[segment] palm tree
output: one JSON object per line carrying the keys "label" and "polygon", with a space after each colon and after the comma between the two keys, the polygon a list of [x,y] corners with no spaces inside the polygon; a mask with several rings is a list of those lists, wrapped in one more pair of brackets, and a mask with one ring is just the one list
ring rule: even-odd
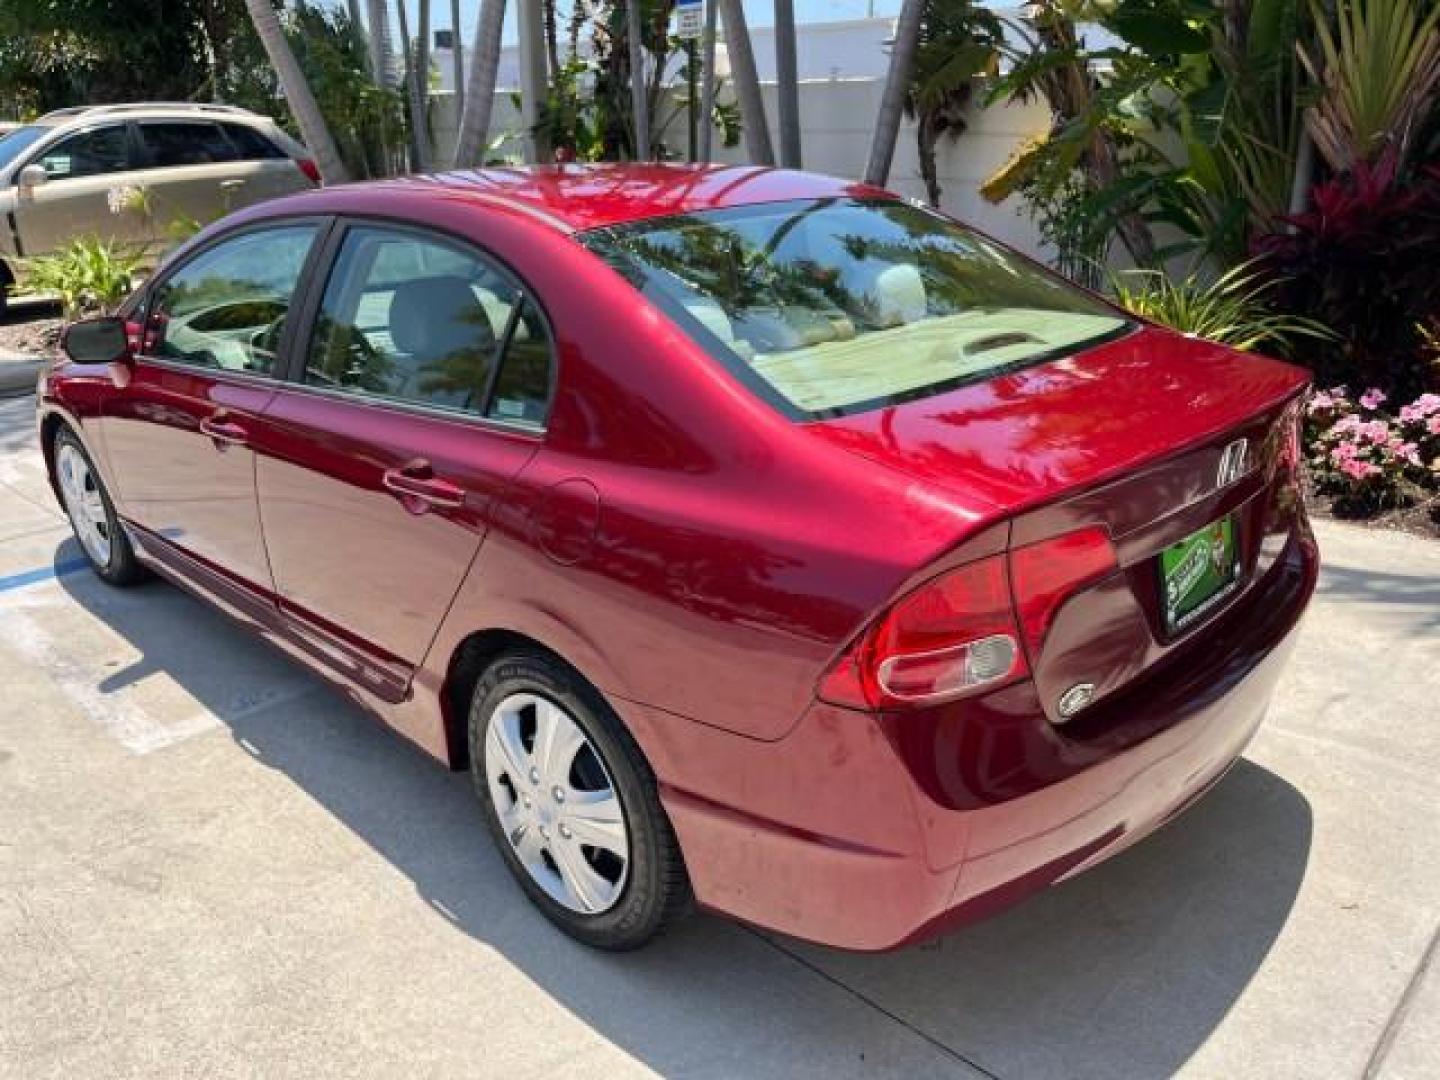
{"label": "palm tree", "polygon": [[322,178],[326,184],[345,183],[349,177],[321,111],[281,27],[276,9],[269,0],[246,0],[246,6],[257,34],[278,76],[282,90],[299,126],[302,137],[314,156]]}
{"label": "palm tree", "polygon": [[463,112],[465,96],[463,55],[460,10],[460,0],[450,0],[452,57],[455,101],[458,112]]}
{"label": "palm tree", "polygon": [[478,17],[468,85],[458,131],[454,159],[455,167],[460,168],[480,164],[493,106],[494,91],[500,56],[505,0],[481,0]]}
{"label": "palm tree", "polygon": [[377,86],[387,88],[391,86],[391,55],[387,5],[385,0],[367,0],[367,17],[369,37],[372,77]]}
{"label": "palm tree", "polygon": [[891,56],[863,178],[866,183],[882,187],[887,183],[892,162],[912,64],[919,37],[925,0],[903,0],[891,49]]}
{"label": "palm tree", "polygon": [[917,147],[922,177],[930,204],[939,208],[941,196],[936,159],[936,147],[941,137],[959,138],[967,126],[965,115],[973,93],[973,79],[979,75],[996,73],[1003,39],[1003,22],[989,10],[977,7],[969,0],[926,0],[904,104],[905,113],[916,121]]}
{"label": "palm tree", "polygon": [[[411,166],[413,171],[429,172],[428,126],[426,122],[423,81],[428,73],[421,67],[425,52],[421,43],[411,40],[405,0],[396,0],[402,54],[405,58],[405,86],[411,124]],[[421,0],[421,36],[428,34],[428,1]]]}
{"label": "palm tree", "polygon": [[727,51],[732,69],[732,76],[744,125],[742,129],[751,163],[774,166],[775,158],[765,114],[765,110],[742,0],[718,0]]}

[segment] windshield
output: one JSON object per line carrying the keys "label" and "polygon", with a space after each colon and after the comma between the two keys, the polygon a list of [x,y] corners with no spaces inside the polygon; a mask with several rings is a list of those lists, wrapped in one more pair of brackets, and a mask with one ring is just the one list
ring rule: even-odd
{"label": "windshield", "polygon": [[0,138],[0,170],[7,168],[12,164],[36,141],[49,132],[51,128],[38,125],[30,125],[19,128]]}
{"label": "windshield", "polygon": [[1125,332],[1131,323],[1113,308],[954,223],[913,205],[896,201],[829,199],[768,204],[649,220],[587,233],[580,238],[763,396],[797,419],[835,417],[933,394],[1013,368],[1072,353]]}

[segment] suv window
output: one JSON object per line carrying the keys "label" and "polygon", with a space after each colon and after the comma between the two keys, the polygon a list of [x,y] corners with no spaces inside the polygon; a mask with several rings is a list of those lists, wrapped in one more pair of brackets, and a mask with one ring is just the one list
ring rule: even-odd
{"label": "suv window", "polygon": [[217,124],[196,122],[149,122],[140,124],[141,137],[147,152],[147,162],[150,167],[170,167],[205,164],[237,160],[239,155]]}
{"label": "suv window", "polygon": [[179,268],[153,291],[147,305],[143,353],[202,367],[266,374],[273,373],[281,331],[317,228],[313,223],[252,231],[218,243]]}
{"label": "suv window", "polygon": [[70,179],[123,171],[130,167],[127,129],[123,124],[103,127],[81,132],[63,139],[44,151],[37,160],[51,180]]}
{"label": "suv window", "polygon": [[260,132],[248,126],[237,124],[222,124],[223,130],[238,152],[240,159],[247,160],[283,159],[288,156],[283,150],[268,139]]}
{"label": "suv window", "polygon": [[[346,235],[325,292],[304,369],[305,383],[504,419],[538,423],[543,421],[548,396],[551,347],[544,321],[510,275],[486,257],[453,244],[381,228],[357,226]],[[486,407],[493,385],[499,388]]]}

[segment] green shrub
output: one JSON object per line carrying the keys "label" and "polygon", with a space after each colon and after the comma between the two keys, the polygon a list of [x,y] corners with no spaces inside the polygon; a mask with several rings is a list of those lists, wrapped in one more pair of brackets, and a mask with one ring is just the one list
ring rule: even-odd
{"label": "green shrub", "polygon": [[137,248],[95,236],[76,238],[53,254],[24,259],[22,282],[31,291],[57,294],[62,302],[65,319],[71,320],[90,314],[112,312],[131,291],[135,274],[142,262],[142,252]]}
{"label": "green shrub", "polygon": [[1278,311],[1267,302],[1272,286],[1246,262],[1209,281],[1192,274],[1178,281],[1157,270],[1133,270],[1112,276],[1110,288],[1118,303],[1141,317],[1189,335],[1221,343],[1247,352],[1261,348],[1287,354],[1295,338],[1330,339],[1331,333],[1315,320]]}

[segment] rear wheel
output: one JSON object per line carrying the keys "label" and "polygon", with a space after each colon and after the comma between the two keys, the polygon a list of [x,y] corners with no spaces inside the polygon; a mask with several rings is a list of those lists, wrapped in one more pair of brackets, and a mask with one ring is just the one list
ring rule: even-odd
{"label": "rear wheel", "polygon": [[654,776],[631,736],[597,693],[554,660],[535,652],[502,656],[481,676],[468,720],[472,778],[494,840],[522,889],[550,920],[583,943],[610,950],[634,949],[646,943],[689,905],[689,889],[678,844],[659,801]]}
{"label": "rear wheel", "polygon": [[56,437],[54,447],[54,466],[63,504],[84,554],[97,574],[112,585],[128,585],[144,579],[146,573],[137,560],[128,539],[120,526],[111,501],[97,472],[80,442],[68,428],[61,428]]}

